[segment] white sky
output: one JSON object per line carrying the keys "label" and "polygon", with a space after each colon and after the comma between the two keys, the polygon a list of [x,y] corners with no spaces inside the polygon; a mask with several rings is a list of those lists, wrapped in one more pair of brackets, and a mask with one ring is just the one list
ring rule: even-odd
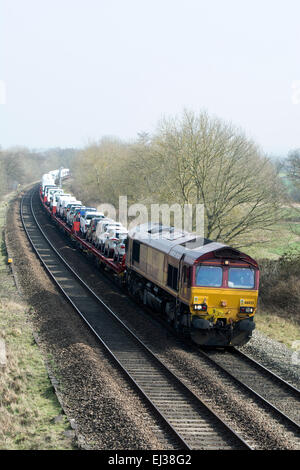
{"label": "white sky", "polygon": [[35,148],[54,146],[83,146],[90,139],[98,139],[105,135],[114,135],[124,138],[134,138],[139,131],[153,131],[162,114],[172,115],[181,112],[184,106],[196,111],[204,109],[241,127],[269,153],[282,154],[300,145],[300,0],[61,0],[0,0],[0,96],[6,87],[6,104],[0,104],[0,146],[24,145]]}

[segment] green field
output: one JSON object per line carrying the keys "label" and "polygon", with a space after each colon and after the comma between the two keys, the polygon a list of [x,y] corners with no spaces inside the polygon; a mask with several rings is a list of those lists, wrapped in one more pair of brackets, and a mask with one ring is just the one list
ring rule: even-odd
{"label": "green field", "polygon": [[251,240],[252,245],[244,248],[244,251],[256,259],[277,259],[281,256],[287,253],[300,254],[300,209],[288,208],[290,209],[284,209],[284,218],[272,227],[272,229],[253,233]]}

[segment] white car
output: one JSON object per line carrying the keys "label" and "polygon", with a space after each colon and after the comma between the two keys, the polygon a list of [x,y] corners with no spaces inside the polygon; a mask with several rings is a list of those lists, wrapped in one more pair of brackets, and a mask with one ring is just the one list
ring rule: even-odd
{"label": "white car", "polygon": [[49,189],[53,189],[57,188],[57,186],[53,184],[46,184],[43,189],[42,193],[44,198],[45,198],[47,193]]}
{"label": "white car", "polygon": [[51,189],[49,190],[48,199],[49,206],[52,208],[53,207],[53,203],[55,196],[56,198],[62,194],[63,194],[64,190],[59,188],[60,189]]}
{"label": "white car", "polygon": [[47,202],[50,207],[51,207],[51,202],[53,201],[54,195],[58,195],[56,196],[63,194],[63,189],[59,188],[57,189],[49,189],[47,196]]}
{"label": "white car", "polygon": [[122,240],[127,237],[128,232],[127,231],[124,227],[119,227],[121,228],[111,228],[107,230],[107,235],[104,241],[104,246],[103,250],[105,255],[108,257],[112,257],[114,253],[116,244],[121,240]]}
{"label": "white car", "polygon": [[76,201],[76,197],[69,195],[67,196],[63,196],[60,198],[59,199],[58,212],[60,217],[63,218],[64,209],[67,204]]}
{"label": "white car", "polygon": [[80,231],[85,238],[88,227],[90,224],[92,219],[97,216],[100,216],[104,218],[104,214],[95,210],[90,210],[90,209],[81,215],[80,220]]}
{"label": "white car", "polygon": [[75,216],[75,211],[76,209],[80,209],[82,206],[81,202],[80,204],[73,203],[75,204],[72,204],[67,212],[67,215],[66,220],[68,225],[72,226],[73,222],[74,214]]}
{"label": "white car", "polygon": [[50,203],[50,197],[52,193],[59,190],[61,188],[57,187],[53,187],[47,186],[46,187],[44,194],[46,204],[49,205]]}
{"label": "white car", "polygon": [[99,222],[105,218],[103,213],[102,212],[100,217],[99,215],[93,217],[87,229],[86,236],[86,240],[94,244],[94,237],[96,233],[96,229]]}
{"label": "white car", "polygon": [[60,198],[64,195],[64,194],[63,190],[62,192],[57,192],[53,193],[53,194],[50,198],[50,207],[53,212],[56,213]]}
{"label": "white car", "polygon": [[112,219],[105,217],[97,224],[96,231],[96,232],[94,236],[94,244],[96,248],[99,248],[100,245],[99,242],[102,235],[106,230],[106,228],[109,224],[113,224],[115,221]]}
{"label": "white car", "polygon": [[104,252],[104,248],[105,242],[109,235],[110,230],[117,230],[123,228],[122,224],[115,221],[109,221],[102,224],[100,225],[102,226],[98,228],[99,224],[98,225],[96,231],[98,231],[98,235],[96,235],[96,239],[97,247],[101,252]]}
{"label": "white car", "polygon": [[122,260],[126,252],[126,248],[127,236],[123,238],[119,238],[115,243],[113,255],[113,260],[119,262]]}
{"label": "white car", "polygon": [[42,191],[44,191],[45,186],[48,185],[55,185],[55,177],[49,174],[44,174],[42,177],[42,181],[41,185],[42,187]]}
{"label": "white car", "polygon": [[59,216],[60,208],[61,203],[62,205],[63,198],[71,197],[71,194],[61,193],[63,194],[61,194],[56,197],[56,201],[57,213]]}
{"label": "white car", "polygon": [[68,217],[68,214],[71,208],[76,205],[76,206],[80,206],[82,205],[81,201],[77,200],[73,201],[70,201],[65,204],[63,211],[63,219],[67,221]]}

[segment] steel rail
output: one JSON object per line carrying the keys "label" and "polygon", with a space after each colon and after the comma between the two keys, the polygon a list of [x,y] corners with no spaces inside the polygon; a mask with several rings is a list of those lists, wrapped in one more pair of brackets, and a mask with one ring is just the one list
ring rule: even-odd
{"label": "steel rail", "polygon": [[[245,367],[248,360],[254,363],[254,366],[262,373],[267,375],[272,380],[278,383],[273,385],[278,388],[285,388],[287,392],[290,392],[290,397],[294,398],[296,394],[299,400],[300,392],[299,390],[259,363],[233,347],[232,351],[227,351],[219,353],[206,351],[198,348],[193,348],[197,353],[208,360],[213,365],[235,383],[246,391],[270,410],[276,418],[278,418],[292,428],[293,432],[300,437],[300,424],[294,420],[275,405],[276,399],[273,398],[273,402],[267,397],[267,393],[263,394],[258,392],[256,384],[257,379],[262,377],[262,374],[258,377],[252,379],[252,387],[243,381],[237,376],[241,374],[231,372],[234,368],[234,364],[227,368],[224,364],[224,354],[240,356],[244,361]],[[220,356],[223,360],[222,364],[217,360],[213,356]],[[269,388],[269,395],[274,395],[274,390],[276,393],[276,389],[271,391]]]}
{"label": "steel rail", "polygon": [[236,355],[253,364],[253,366],[260,370],[260,371],[265,373],[271,378],[275,381],[275,379],[279,383],[288,388],[297,395],[300,400],[300,389],[296,388],[296,387],[285,380],[277,374],[272,371],[264,366],[264,365],[260,363],[253,358],[241,351],[235,348],[232,349]]}
{"label": "steel rail", "polygon": [[[237,376],[232,373],[211,357],[211,355],[200,349],[196,348],[195,349],[206,358],[219,370],[226,374],[231,381],[242,388],[250,394],[257,400],[266,406],[273,414],[277,418],[279,418],[284,421],[293,428],[294,432],[299,433],[299,424],[276,406],[262,394],[258,393],[254,384],[254,388],[241,381]],[[260,372],[264,372],[269,378],[278,383],[282,387],[290,390],[291,394],[299,398],[300,394],[299,390],[277,375],[250,357],[235,348],[231,348],[232,354],[242,357],[246,361],[251,362]],[[165,322],[155,320],[165,325]]]}
{"label": "steel rail", "polygon": [[[178,392],[185,395],[185,401],[188,397],[190,409],[196,410],[199,416],[202,412],[202,422],[204,417],[210,425],[210,429],[207,433],[213,435],[213,440],[218,436],[222,437],[221,442],[221,447],[229,448],[250,449],[252,448],[205,403],[197,396],[171,371],[162,362],[117,316],[89,287],[75,272],[63,258],[50,241],[37,220],[33,207],[33,197],[35,190],[30,193],[30,212],[36,230],[51,249],[60,263],[54,262],[56,268],[59,263],[65,267],[71,275],[73,280],[82,286],[91,299],[96,300],[103,310],[113,318],[131,340],[134,340],[135,346],[140,348],[139,353],[139,359],[141,354],[147,355],[149,360],[155,363],[156,369],[162,371],[170,383],[171,380],[175,398],[173,405],[176,407],[176,400],[180,402]],[[134,378],[134,374],[126,369],[122,363],[122,357],[116,355],[100,335],[96,328],[87,318],[86,312],[82,311],[70,296],[65,288],[59,282],[51,269],[41,254],[41,250],[48,251],[45,247],[39,250],[37,240],[34,241],[30,230],[34,230],[34,226],[29,227],[25,220],[23,206],[26,197],[29,198],[28,192],[23,198],[21,202],[21,218],[25,231],[34,250],[37,254],[48,273],[72,305],[115,361],[123,372],[151,407],[155,413],[167,426],[173,437],[175,437],[182,447],[189,449],[195,448],[193,445],[194,438],[190,439],[192,443],[187,442],[187,438],[182,436],[180,432],[175,429],[182,429],[182,423],[176,426],[170,422],[171,418],[167,416],[168,410],[163,402],[160,402],[161,390],[154,392],[141,385],[146,378],[145,376],[141,377],[140,384],[138,374]],[[206,442],[210,442],[208,448],[214,447],[219,448],[219,444],[212,444],[212,437]],[[196,433],[195,427],[191,424],[192,435]],[[166,406],[168,407],[173,403],[171,398]],[[205,438],[202,438],[204,442],[201,448],[205,448]],[[192,416],[191,423],[196,422]],[[120,331],[115,327],[115,331]],[[188,417],[185,421],[189,422]],[[150,397],[151,393],[154,399]]]}

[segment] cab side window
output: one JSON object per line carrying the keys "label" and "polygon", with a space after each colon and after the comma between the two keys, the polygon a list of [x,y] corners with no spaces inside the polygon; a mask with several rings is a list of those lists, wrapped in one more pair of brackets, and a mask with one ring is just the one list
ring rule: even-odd
{"label": "cab side window", "polygon": [[182,282],[188,286],[186,287],[191,287],[191,269],[192,268],[185,265],[183,266],[182,275]]}
{"label": "cab side window", "polygon": [[168,265],[168,270],[167,285],[171,288],[177,291],[178,289],[178,269],[175,267],[169,264]]}
{"label": "cab side window", "polygon": [[133,242],[132,251],[132,262],[135,263],[133,262],[139,263],[140,261],[140,243],[134,240]]}

